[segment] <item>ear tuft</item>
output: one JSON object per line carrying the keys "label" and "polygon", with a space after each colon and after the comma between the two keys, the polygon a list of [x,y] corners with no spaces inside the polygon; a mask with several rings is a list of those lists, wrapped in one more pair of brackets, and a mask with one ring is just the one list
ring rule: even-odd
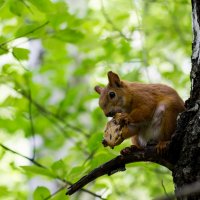
{"label": "ear tuft", "polygon": [[112,76],[112,74],[115,74],[111,71],[110,70],[107,74],[108,78],[110,76]]}
{"label": "ear tuft", "polygon": [[103,88],[102,88],[99,86],[95,86],[94,90],[99,94],[101,94]]}
{"label": "ear tuft", "polygon": [[109,71],[107,75],[108,75],[109,85],[112,87],[121,87],[121,81],[119,77],[116,73],[114,73],[111,71]]}

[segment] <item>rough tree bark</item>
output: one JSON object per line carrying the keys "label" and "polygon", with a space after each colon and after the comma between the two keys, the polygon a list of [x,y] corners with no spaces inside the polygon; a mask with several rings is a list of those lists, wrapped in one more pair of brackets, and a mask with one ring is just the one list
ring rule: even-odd
{"label": "rough tree bark", "polygon": [[[191,87],[190,98],[186,102],[186,106],[187,112],[182,113],[178,121],[178,125],[176,133],[173,138],[170,148],[170,155],[174,155],[171,158],[174,165],[172,172],[174,182],[175,186],[175,192],[180,192],[182,186],[193,183],[200,180],[200,0],[192,0],[193,39],[192,48],[192,55],[191,59],[192,63],[192,67],[190,76],[191,82]],[[189,196],[183,198],[189,200],[193,200],[200,199],[200,193],[198,194]]]}
{"label": "rough tree bark", "polygon": [[[131,155],[119,156],[95,169],[70,187],[67,194],[72,194],[93,180],[105,174],[111,175],[114,172],[122,170],[125,170],[125,165],[131,162],[146,161],[150,161],[158,163],[169,168],[172,172],[173,179],[175,187],[175,193],[178,199],[191,200],[200,200],[200,0],[192,0],[192,12],[193,32],[192,55],[191,59],[192,63],[192,67],[190,76],[191,82],[191,88],[190,97],[185,103],[186,111],[180,114],[177,123],[177,127],[176,131],[172,137],[172,139],[168,149],[167,155],[163,157],[159,157],[156,153],[154,147],[148,147],[141,151],[136,151]],[[173,194],[171,197],[167,197],[166,199],[174,199]]]}

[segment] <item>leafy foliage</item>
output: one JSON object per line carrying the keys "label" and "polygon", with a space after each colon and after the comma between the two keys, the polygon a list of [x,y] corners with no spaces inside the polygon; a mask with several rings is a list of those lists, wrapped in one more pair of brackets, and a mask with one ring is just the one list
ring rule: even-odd
{"label": "leafy foliage", "polygon": [[[105,148],[101,145],[102,134],[106,120],[98,106],[98,96],[92,88],[97,84],[106,84],[106,73],[110,70],[117,72],[125,79],[134,81],[153,82],[162,82],[174,86],[185,100],[188,96],[191,46],[192,35],[190,18],[191,6],[188,0],[171,1],[149,0],[137,1],[111,0],[70,1],[59,0],[55,1],[45,0],[0,0],[1,23],[0,52],[0,131],[1,147],[0,156],[1,162],[0,199],[26,199],[31,196],[31,199],[69,199],[65,195],[65,190],[69,184],[75,181],[92,169],[117,155],[122,148],[131,143],[128,141],[113,150]],[[157,165],[148,163],[136,163],[128,166],[128,170],[124,173],[119,173],[111,177],[102,177],[85,188],[92,191],[92,195],[85,191],[81,191],[73,196],[72,199],[94,199],[95,195],[111,199],[139,199],[148,199],[173,191],[172,179],[169,171]]]}

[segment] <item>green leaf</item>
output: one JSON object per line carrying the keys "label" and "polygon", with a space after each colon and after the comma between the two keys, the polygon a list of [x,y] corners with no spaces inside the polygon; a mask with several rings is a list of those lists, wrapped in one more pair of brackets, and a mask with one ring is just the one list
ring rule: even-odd
{"label": "green leaf", "polygon": [[21,167],[25,172],[38,174],[40,175],[44,175],[50,177],[55,177],[55,176],[49,169],[41,168],[43,167],[33,166],[21,166]]}
{"label": "green leaf", "polygon": [[102,145],[101,142],[103,138],[103,134],[101,131],[100,133],[96,133],[91,136],[88,142],[88,146],[87,146],[90,151],[94,151],[95,150],[100,146]]}
{"label": "green leaf", "polygon": [[51,167],[51,168],[56,174],[57,175],[60,177],[62,177],[66,175],[66,167],[63,161],[61,160],[57,160],[59,161],[54,162],[52,166]]}
{"label": "green leaf", "polygon": [[104,163],[105,162],[106,162],[113,157],[111,156],[113,155],[106,153],[108,152],[101,152],[97,154],[95,154],[95,159],[93,159],[91,164],[92,168],[94,168]]}
{"label": "green leaf", "polygon": [[67,195],[66,197],[66,189],[64,189],[62,190],[50,199],[51,200],[70,200],[71,198],[71,197]]}
{"label": "green leaf", "polygon": [[31,52],[27,49],[22,48],[18,48],[14,47],[13,50],[12,55],[13,53],[13,56],[20,60],[27,60],[29,57],[29,53]]}
{"label": "green leaf", "polygon": [[8,49],[6,48],[1,47],[0,50],[0,55],[2,55],[8,53]]}
{"label": "green leaf", "polygon": [[14,14],[18,16],[21,16],[22,14],[23,8],[24,10],[24,6],[22,2],[23,1],[16,0],[12,0],[8,3],[10,3],[10,11]]}
{"label": "green leaf", "polygon": [[9,195],[9,191],[7,187],[5,186],[0,186],[0,197],[5,197],[8,193]]}
{"label": "green leaf", "polygon": [[6,42],[6,38],[2,36],[0,36],[0,55],[2,55],[8,53],[8,50]]}
{"label": "green leaf", "polygon": [[38,7],[36,8],[42,12],[48,12],[46,13],[51,12],[53,11],[53,6],[54,6],[52,2],[49,0],[29,0],[29,2],[30,2],[36,7]]}
{"label": "green leaf", "polygon": [[39,186],[39,188],[38,186],[34,192],[34,196],[33,194],[34,200],[43,200],[50,196],[51,195],[49,190],[48,189],[48,188],[41,186]]}
{"label": "green leaf", "polygon": [[45,23],[39,22],[41,23],[35,22],[34,23],[26,24],[21,25],[17,30],[15,33],[15,37],[17,38],[31,36],[38,37],[42,37],[44,30],[44,28],[48,22],[43,22]]}
{"label": "green leaf", "polygon": [[5,1],[6,0],[0,0],[0,8],[4,5]]}
{"label": "green leaf", "polygon": [[71,171],[69,173],[67,179],[68,179],[73,182],[77,181],[83,174],[87,172],[89,167],[83,166],[76,166],[78,167],[73,167]]}
{"label": "green leaf", "polygon": [[72,29],[66,28],[68,29],[61,30],[57,33],[56,33],[55,37],[66,42],[76,43],[82,39],[84,35],[80,31],[73,29]]}

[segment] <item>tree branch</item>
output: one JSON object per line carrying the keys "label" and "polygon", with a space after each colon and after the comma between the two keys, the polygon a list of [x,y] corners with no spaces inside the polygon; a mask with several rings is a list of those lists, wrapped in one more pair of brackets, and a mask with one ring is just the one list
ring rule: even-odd
{"label": "tree branch", "polygon": [[165,158],[159,154],[158,155],[157,149],[153,146],[148,146],[143,150],[136,150],[132,153],[125,155],[120,155],[109,161],[105,163],[91,171],[91,172],[69,187],[68,190],[67,195],[71,195],[82,188],[87,184],[101,176],[108,174],[109,176],[119,171],[124,171],[126,170],[125,165],[130,163],[144,161],[148,161],[152,162],[157,163],[166,167],[170,170],[174,169],[173,168],[172,164]]}
{"label": "tree branch", "polygon": [[[21,153],[15,151],[9,148],[1,143],[0,142],[0,147],[1,147],[7,151],[8,151],[19,156],[24,158],[28,160],[34,164],[35,165],[42,168],[47,169],[48,169],[47,167],[41,164],[34,159],[33,159],[21,154]],[[45,199],[48,199],[52,197],[53,196],[54,196],[60,191],[66,187],[67,187],[67,185],[72,185],[72,183],[60,177],[56,176],[54,177],[59,180],[65,184],[65,186],[62,187],[57,191],[50,196],[49,196]],[[97,198],[104,200],[104,198],[103,198],[99,195],[89,190],[85,189],[81,189],[81,191],[85,192],[95,197],[99,197]]]}

